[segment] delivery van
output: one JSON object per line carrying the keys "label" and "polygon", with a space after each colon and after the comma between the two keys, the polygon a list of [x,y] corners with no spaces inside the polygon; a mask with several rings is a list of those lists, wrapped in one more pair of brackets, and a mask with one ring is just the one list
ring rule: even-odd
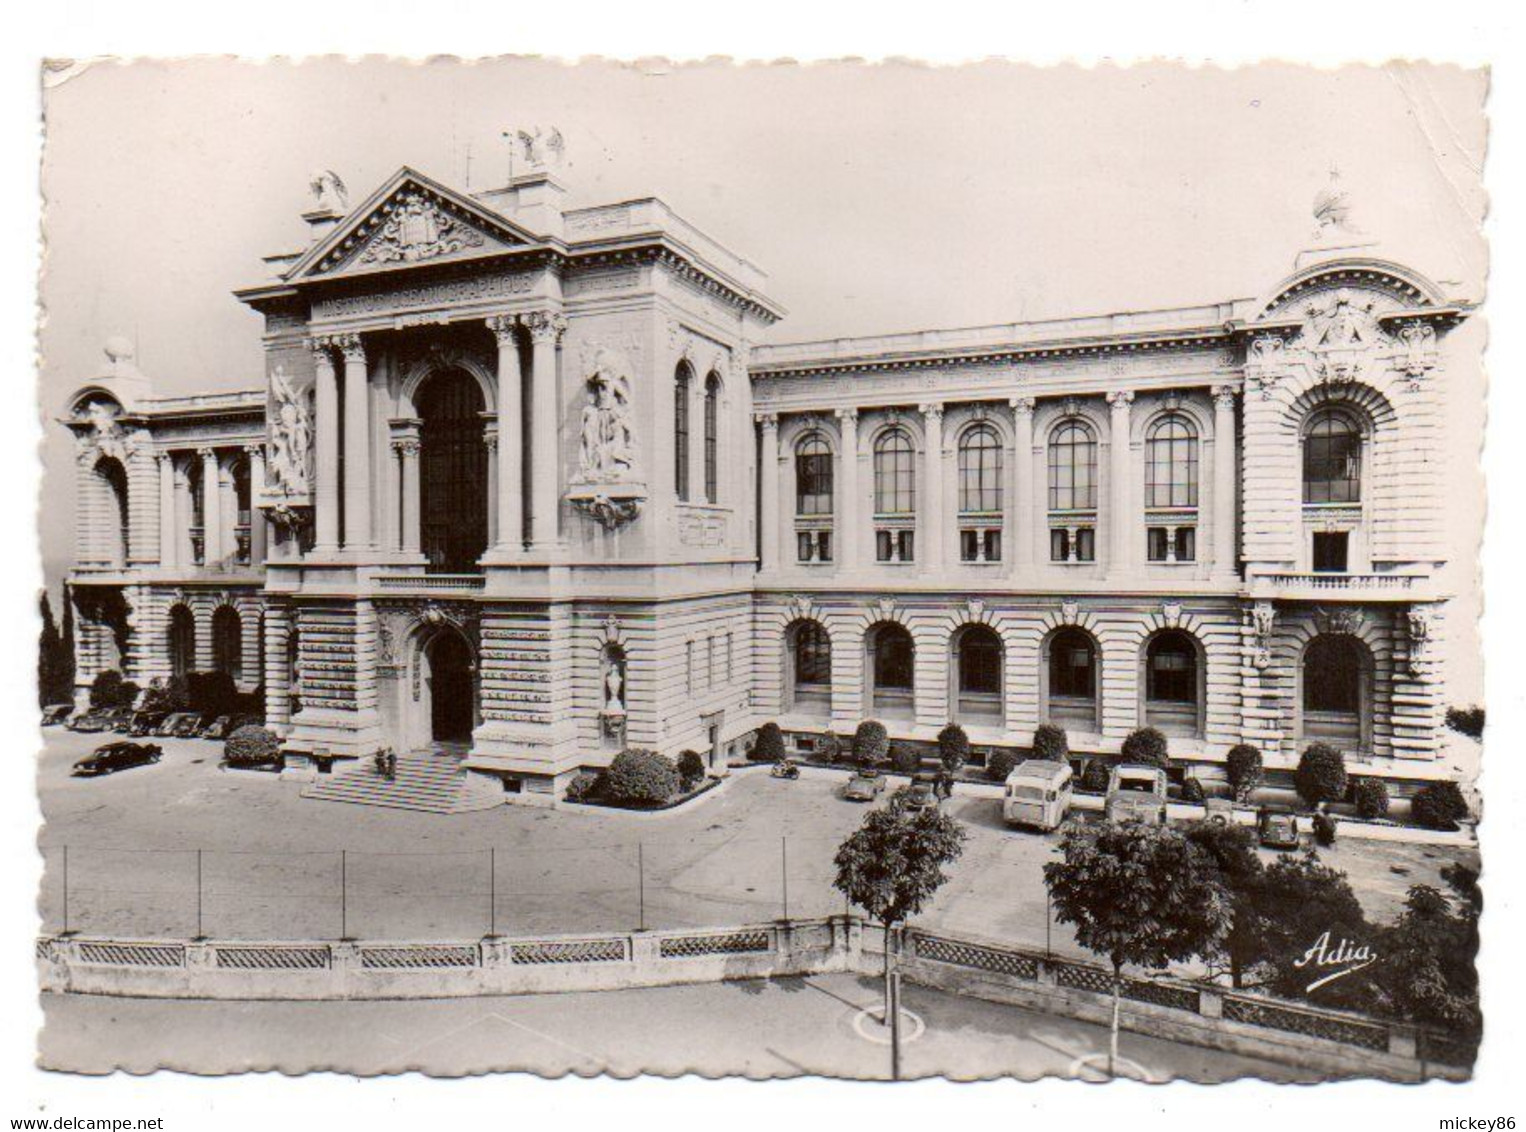
{"label": "delivery van", "polygon": [[1006,780],[1002,814],[1007,824],[1025,826],[1047,831],[1056,829],[1066,818],[1072,799],[1072,770],[1068,762],[1039,759],[1029,759],[1015,767]]}

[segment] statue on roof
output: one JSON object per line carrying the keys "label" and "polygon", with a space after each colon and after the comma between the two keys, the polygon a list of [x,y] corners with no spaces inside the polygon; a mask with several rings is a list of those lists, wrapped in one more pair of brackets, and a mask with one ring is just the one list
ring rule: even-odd
{"label": "statue on roof", "polygon": [[561,164],[565,149],[565,141],[558,128],[554,126],[545,131],[537,125],[533,130],[518,129],[514,139],[518,145],[518,155],[527,170],[539,170],[556,167]]}
{"label": "statue on roof", "polygon": [[319,170],[310,175],[309,190],[314,202],[312,211],[319,212],[347,213],[349,209],[347,189],[339,175],[331,170]]}
{"label": "statue on roof", "polygon": [[1328,184],[1315,195],[1312,211],[1317,224],[1316,239],[1325,242],[1337,242],[1346,238],[1360,236],[1365,234],[1352,218],[1353,208],[1348,191],[1340,185],[1341,176],[1338,167],[1331,167]]}

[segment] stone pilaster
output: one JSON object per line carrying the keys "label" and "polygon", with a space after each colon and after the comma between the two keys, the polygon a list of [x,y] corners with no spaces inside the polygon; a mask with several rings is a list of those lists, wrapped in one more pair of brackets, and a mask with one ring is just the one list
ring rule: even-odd
{"label": "stone pilaster", "polygon": [[1126,576],[1135,557],[1134,536],[1137,524],[1132,505],[1132,483],[1130,464],[1131,441],[1130,428],[1130,407],[1134,399],[1134,392],[1125,390],[1109,393],[1107,398],[1111,409],[1109,446],[1110,458],[1108,524],[1109,536],[1109,574],[1117,579]]}
{"label": "stone pilaster", "polygon": [[537,311],[524,317],[532,342],[531,518],[533,547],[542,554],[553,552],[559,544],[559,504],[562,463],[559,445],[560,431],[557,363],[559,344],[567,326],[566,320],[559,312]]}
{"label": "stone pilaster", "polygon": [[487,324],[497,343],[497,392],[498,426],[497,457],[492,466],[496,482],[497,534],[494,546],[496,554],[508,557],[520,556],[524,550],[523,445],[523,379],[518,341],[517,319],[511,315],[499,315],[488,319]]}
{"label": "stone pilaster", "polygon": [[262,566],[267,556],[268,538],[267,520],[257,504],[264,490],[265,474],[265,449],[263,443],[246,445],[244,449],[249,465],[250,515],[250,566],[256,568]]}
{"label": "stone pilaster", "polygon": [[758,416],[761,429],[760,468],[760,499],[762,518],[762,528],[760,542],[760,571],[767,573],[779,569],[779,543],[781,522],[779,491],[779,468],[778,415],[769,413]]}
{"label": "stone pilaster", "polygon": [[339,445],[340,431],[338,388],[333,358],[327,339],[313,339],[310,343],[315,358],[315,428],[316,434],[315,487],[315,543],[313,549],[315,556],[332,555],[339,548]]}
{"label": "stone pilaster", "polygon": [[919,517],[919,545],[915,552],[926,571],[935,572],[941,568],[945,559],[944,549],[949,535],[944,522],[944,478],[943,425],[944,407],[940,402],[920,405],[924,423],[925,440],[924,451],[924,482],[917,502]]}
{"label": "stone pilaster", "polygon": [[1033,418],[1036,402],[1033,397],[1016,397],[1009,400],[1013,415],[1014,457],[1008,479],[1010,486],[1006,511],[1005,551],[1010,557],[1010,575],[1016,578],[1027,574],[1033,567],[1035,535],[1033,515],[1035,498],[1040,486],[1033,482]]}
{"label": "stone pilaster", "polygon": [[197,456],[202,462],[203,542],[204,549],[203,562],[207,568],[217,568],[223,564],[226,552],[223,541],[224,527],[222,512],[223,495],[218,451],[210,446],[198,450]]}
{"label": "stone pilaster", "polygon": [[838,513],[834,522],[838,556],[844,571],[854,570],[859,564],[863,521],[858,472],[858,408],[850,407],[837,410],[840,432],[839,475],[840,483]]}
{"label": "stone pilaster", "polygon": [[1228,385],[1213,388],[1214,408],[1213,510],[1212,515],[1213,537],[1213,571],[1215,578],[1232,579],[1237,573],[1236,478],[1235,389]]}
{"label": "stone pilaster", "polygon": [[344,519],[343,546],[348,551],[363,552],[374,547],[371,507],[371,420],[367,358],[360,335],[341,335],[336,341],[344,360]]}
{"label": "stone pilaster", "polygon": [[160,532],[159,542],[161,566],[174,567],[179,563],[179,540],[181,528],[177,522],[174,457],[171,451],[161,451],[157,455]]}

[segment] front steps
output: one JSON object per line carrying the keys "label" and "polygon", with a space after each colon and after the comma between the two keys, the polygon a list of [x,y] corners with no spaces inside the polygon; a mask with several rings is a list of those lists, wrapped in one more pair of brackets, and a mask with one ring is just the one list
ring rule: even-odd
{"label": "front steps", "polygon": [[372,759],[361,759],[320,778],[301,793],[304,798],[444,814],[460,813],[486,809],[503,804],[504,796],[498,785],[470,776],[461,766],[460,753],[447,750],[420,750],[398,756],[395,777],[389,780],[377,772]]}

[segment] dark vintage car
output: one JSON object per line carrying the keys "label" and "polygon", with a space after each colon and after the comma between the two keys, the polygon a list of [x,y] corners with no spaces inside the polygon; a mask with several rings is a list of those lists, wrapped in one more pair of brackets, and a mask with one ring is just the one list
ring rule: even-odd
{"label": "dark vintage car", "polygon": [[141,710],[134,713],[129,729],[128,734],[133,737],[143,737],[155,733],[170,713],[164,711],[154,710],[145,711]]}
{"label": "dark vintage car", "polygon": [[121,707],[111,710],[108,714],[111,730],[124,734],[129,734],[133,717],[135,713],[131,707]]}
{"label": "dark vintage car", "polygon": [[1231,799],[1219,797],[1211,797],[1204,800],[1205,820],[1221,825],[1229,825],[1234,823],[1234,805]]}
{"label": "dark vintage car", "polygon": [[211,723],[201,728],[198,732],[199,737],[210,739],[225,739],[236,727],[235,717],[228,715],[223,715],[215,718]]}
{"label": "dark vintage car", "polygon": [[72,775],[84,777],[98,776],[143,765],[157,763],[161,757],[161,749],[158,745],[121,741],[105,744],[75,763]]}
{"label": "dark vintage car", "polygon": [[71,703],[49,705],[43,709],[41,719],[41,726],[45,727],[57,725],[63,723],[74,709]]}
{"label": "dark vintage car", "polygon": [[196,736],[201,724],[201,716],[196,712],[177,713],[171,717],[169,730],[160,732],[174,737],[187,738]]}
{"label": "dark vintage car", "polygon": [[1262,808],[1257,817],[1257,834],[1259,844],[1264,847],[1281,850],[1296,850],[1300,844],[1299,835],[1295,816],[1290,812]]}
{"label": "dark vintage car", "polygon": [[855,772],[844,788],[843,796],[846,800],[864,802],[874,802],[886,788],[886,779],[873,769],[866,768]]}
{"label": "dark vintage car", "polygon": [[938,810],[940,805],[940,795],[936,778],[931,775],[918,773],[914,776],[910,784],[900,794],[904,808],[913,813],[925,810]]}
{"label": "dark vintage car", "polygon": [[98,733],[111,730],[114,723],[109,712],[102,710],[90,710],[69,721],[66,726],[69,730],[84,733]]}

